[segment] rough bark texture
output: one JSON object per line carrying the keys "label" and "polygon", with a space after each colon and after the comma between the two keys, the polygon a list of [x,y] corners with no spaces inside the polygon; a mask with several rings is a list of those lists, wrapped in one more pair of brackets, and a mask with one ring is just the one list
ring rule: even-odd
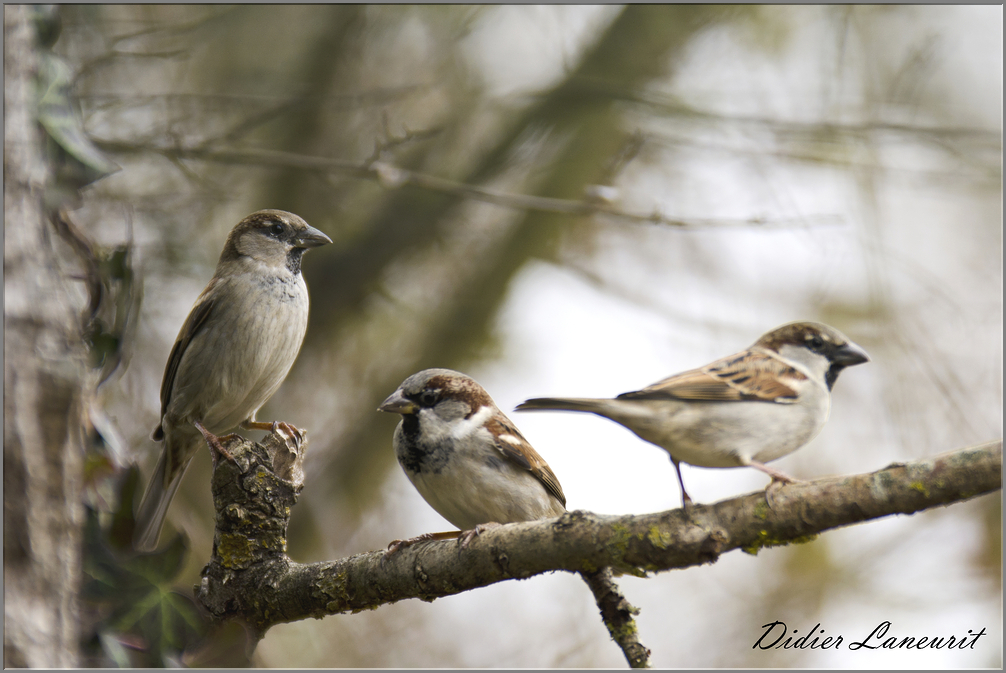
{"label": "rough bark texture", "polygon": [[5,600],[4,661],[6,667],[72,667],[78,664],[78,596],[81,568],[82,411],[83,345],[77,326],[78,317],[67,294],[68,281],[60,272],[48,233],[42,196],[47,177],[36,120],[34,79],[38,66],[33,26],[28,5],[4,6],[5,141],[4,148],[4,321],[4,576]]}
{"label": "rough bark texture", "polygon": [[[603,585],[603,569],[609,566],[623,573],[642,574],[715,562],[722,553],[740,548],[753,554],[763,547],[805,541],[826,530],[894,514],[907,514],[1001,489],[1002,441],[905,464],[895,464],[874,473],[785,485],[773,493],[771,507],[762,491],[709,505],[695,505],[687,515],[682,509],[637,516],[603,516],[581,511],[569,512],[557,519],[506,525],[483,532],[460,554],[455,541],[422,542],[387,559],[382,549],[334,561],[309,564],[293,563],[286,555],[285,528],[303,483],[302,462],[304,445],[289,444],[272,434],[259,446],[235,436],[223,445],[235,460],[219,460],[215,468],[213,486],[218,526],[213,557],[203,571],[197,597],[217,622],[237,619],[252,626],[260,638],[272,624],[370,609],[411,597],[427,601],[505,580],[559,570],[583,573],[602,604],[622,613],[607,625],[631,619],[632,606],[620,605],[619,596]],[[625,649],[628,660],[639,659],[645,650],[637,641],[638,650]],[[623,649],[634,644],[612,632]]]}
{"label": "rough bark texture", "polygon": [[600,609],[602,619],[612,638],[621,648],[631,668],[649,668],[649,658],[650,652],[638,639],[638,630],[632,617],[640,612],[630,604],[613,581],[611,570],[606,568],[594,573],[582,573],[583,578],[591,590]]}

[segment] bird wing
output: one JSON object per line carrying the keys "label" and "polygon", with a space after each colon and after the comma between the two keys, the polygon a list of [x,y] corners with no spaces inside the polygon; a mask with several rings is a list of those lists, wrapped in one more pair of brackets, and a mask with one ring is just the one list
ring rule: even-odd
{"label": "bird wing", "polygon": [[487,425],[495,441],[496,448],[512,463],[527,470],[541,482],[547,491],[565,506],[566,500],[556,476],[544,460],[509,420],[493,419]]}
{"label": "bird wing", "polygon": [[755,351],[746,351],[716,361],[704,367],[673,375],[641,390],[618,395],[618,399],[669,399],[720,401],[738,401],[747,400],[792,403],[796,401],[797,392],[791,384],[807,378],[803,373],[779,359],[768,354]]}
{"label": "bird wing", "polygon": [[175,380],[180,363],[188,346],[196,335],[205,327],[214,307],[214,302],[210,297],[212,288],[218,283],[218,279],[214,277],[200,295],[185,321],[173,346],[166,365],[160,393],[161,403],[161,418],[165,414],[170,401]]}

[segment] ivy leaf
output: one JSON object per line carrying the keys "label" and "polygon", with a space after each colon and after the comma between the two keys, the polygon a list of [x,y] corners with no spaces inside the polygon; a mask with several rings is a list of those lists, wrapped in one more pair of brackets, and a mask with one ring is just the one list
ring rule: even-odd
{"label": "ivy leaf", "polygon": [[140,553],[133,550],[130,541],[133,529],[132,506],[139,480],[137,471],[133,468],[124,472],[120,491],[119,510],[113,513],[108,527],[102,526],[102,514],[89,507],[85,531],[84,585],[81,596],[97,616],[92,643],[101,650],[108,665],[120,665],[127,660],[134,666],[163,666],[179,659],[184,652],[204,638],[208,626],[193,598],[175,590],[174,584],[184,565],[188,551],[188,539],[182,534],[175,535],[164,548],[152,553]]}

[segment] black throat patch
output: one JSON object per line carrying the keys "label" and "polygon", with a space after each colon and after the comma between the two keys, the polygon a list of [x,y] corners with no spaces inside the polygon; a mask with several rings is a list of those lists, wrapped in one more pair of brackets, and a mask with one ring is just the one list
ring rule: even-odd
{"label": "black throat patch", "polygon": [[397,453],[397,458],[402,467],[410,474],[423,473],[437,474],[441,472],[449,460],[454,450],[449,438],[435,442],[424,441],[421,435],[419,417],[414,414],[404,414],[402,424],[402,434]]}
{"label": "black throat patch", "polygon": [[288,253],[286,265],[292,274],[297,275],[301,273],[301,267],[303,255],[307,250],[304,248],[293,247]]}

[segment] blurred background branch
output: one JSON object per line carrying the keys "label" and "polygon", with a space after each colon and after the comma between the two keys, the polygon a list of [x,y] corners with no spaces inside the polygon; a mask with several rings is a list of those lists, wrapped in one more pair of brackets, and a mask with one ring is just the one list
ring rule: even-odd
{"label": "blurred background branch", "polygon": [[[333,173],[375,180],[388,189],[412,186],[453,197],[483,202],[523,211],[545,214],[582,216],[601,215],[616,220],[664,225],[685,228],[702,228],[744,226],[770,227],[805,226],[842,223],[837,216],[808,215],[796,220],[767,221],[763,218],[750,218],[745,220],[681,219],[666,216],[656,211],[647,215],[624,212],[607,204],[600,198],[574,200],[510,193],[462,183],[404,169],[375,159],[359,164],[331,158],[298,155],[285,152],[250,149],[230,149],[211,145],[196,148],[176,147],[157,147],[118,142],[97,141],[96,146],[113,153],[155,152],[177,164],[182,160],[192,159],[210,162],[312,171],[325,175]],[[393,139],[389,144],[399,144],[406,139]],[[589,184],[584,191],[594,196]]]}

